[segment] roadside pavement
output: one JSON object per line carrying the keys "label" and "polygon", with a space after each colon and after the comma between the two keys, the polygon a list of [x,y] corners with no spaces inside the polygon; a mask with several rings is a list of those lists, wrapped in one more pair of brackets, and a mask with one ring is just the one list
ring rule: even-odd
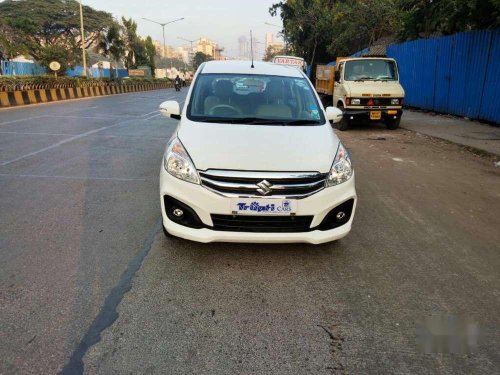
{"label": "roadside pavement", "polygon": [[500,156],[500,127],[498,127],[464,119],[445,115],[427,113],[405,109],[401,123],[402,128],[426,135],[443,139],[454,143],[488,152],[488,153]]}

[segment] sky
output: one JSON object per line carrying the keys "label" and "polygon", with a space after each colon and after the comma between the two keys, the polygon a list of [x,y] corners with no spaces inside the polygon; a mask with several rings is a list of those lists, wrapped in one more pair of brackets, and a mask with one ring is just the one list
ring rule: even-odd
{"label": "sky", "polygon": [[[211,0],[207,1],[193,0],[179,0],[175,1],[165,0],[82,0],[84,5],[88,5],[96,9],[109,12],[119,19],[123,16],[132,18],[138,23],[138,33],[142,36],[150,35],[155,40],[162,40],[162,27],[142,19],[142,17],[162,22],[166,22],[184,17],[184,20],[165,26],[166,45],[179,46],[189,44],[177,37],[193,40],[203,37],[207,37],[225,48],[223,54],[232,57],[238,57],[238,38],[242,35],[249,37],[250,28],[258,42],[265,43],[265,32],[273,32],[276,40],[280,38],[277,34],[281,29],[282,22],[280,17],[271,17],[268,11],[269,7],[279,0]],[[264,44],[257,44],[257,53],[261,56],[264,52]],[[268,26],[265,21],[279,26],[278,27]]]}

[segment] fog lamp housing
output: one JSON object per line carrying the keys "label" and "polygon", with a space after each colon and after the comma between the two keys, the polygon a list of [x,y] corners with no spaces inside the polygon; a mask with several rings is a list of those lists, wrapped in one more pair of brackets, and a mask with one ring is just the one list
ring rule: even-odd
{"label": "fog lamp housing", "polygon": [[352,215],[354,204],[354,199],[350,199],[334,208],[327,214],[321,223],[317,228],[322,231],[329,230],[339,227],[348,223]]}
{"label": "fog lamp housing", "polygon": [[164,196],[164,203],[165,213],[169,220],[180,225],[192,228],[199,229],[204,227],[204,225],[194,210],[190,207],[184,203],[172,197],[168,196]]}

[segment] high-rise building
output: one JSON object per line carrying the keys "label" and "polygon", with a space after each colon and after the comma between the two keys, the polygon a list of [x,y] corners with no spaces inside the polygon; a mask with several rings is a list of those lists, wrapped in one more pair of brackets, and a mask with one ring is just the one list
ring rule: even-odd
{"label": "high-rise building", "polygon": [[246,59],[248,58],[247,39],[245,36],[241,36],[238,38],[238,42],[239,48],[238,57],[241,59]]}
{"label": "high-rise building", "polygon": [[272,45],[274,41],[274,37],[272,32],[267,32],[265,38],[265,46],[266,50],[270,45]]}

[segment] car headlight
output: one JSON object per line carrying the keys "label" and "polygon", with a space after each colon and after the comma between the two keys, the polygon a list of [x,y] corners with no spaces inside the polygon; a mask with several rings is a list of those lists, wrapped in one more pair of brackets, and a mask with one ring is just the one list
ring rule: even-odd
{"label": "car headlight", "polygon": [[357,99],[351,99],[351,105],[360,105],[360,103],[361,103],[359,98]]}
{"label": "car headlight", "polygon": [[330,171],[327,177],[326,182],[326,187],[338,185],[347,181],[351,178],[353,174],[353,170],[351,160],[348,152],[341,142],[339,144],[338,149]]}
{"label": "car headlight", "polygon": [[198,174],[192,161],[181,142],[176,136],[169,142],[164,158],[164,167],[167,172],[175,177],[188,182],[199,184],[200,182]]}
{"label": "car headlight", "polygon": [[393,99],[395,98],[391,99],[391,104],[394,105],[398,105],[400,104],[400,100],[397,98]]}

